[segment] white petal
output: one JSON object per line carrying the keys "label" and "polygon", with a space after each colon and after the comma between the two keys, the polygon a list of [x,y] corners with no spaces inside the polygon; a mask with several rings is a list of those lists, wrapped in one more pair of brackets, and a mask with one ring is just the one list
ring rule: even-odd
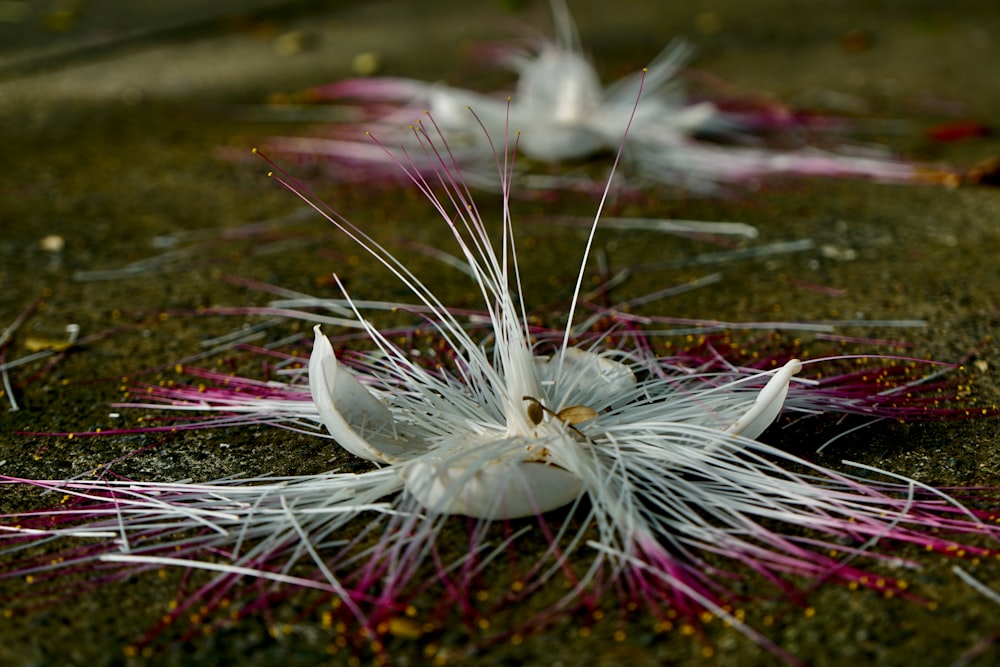
{"label": "white petal", "polygon": [[581,480],[563,468],[541,462],[511,461],[492,461],[481,466],[476,470],[438,462],[418,461],[407,465],[404,470],[405,488],[426,510],[441,514],[454,514],[487,519],[502,519],[534,516],[567,505],[578,497],[582,489]]}
{"label": "white petal", "polygon": [[787,394],[790,381],[792,376],[798,373],[802,366],[800,360],[794,359],[788,362],[775,373],[760,392],[751,408],[726,430],[726,432],[755,440],[774,420],[779,413]]}
{"label": "white petal", "polygon": [[[572,405],[603,406],[613,402],[622,395],[633,390],[636,383],[635,375],[629,367],[619,362],[604,356],[576,348],[568,348],[564,353],[553,355],[550,359],[536,358],[536,372],[544,387],[555,382],[555,386],[546,395],[560,407],[566,407]],[[555,377],[559,371],[561,358],[561,377]]]}
{"label": "white petal", "polygon": [[309,383],[313,401],[326,427],[341,447],[361,458],[388,463],[395,463],[405,452],[404,444],[393,437],[392,413],[379,400],[349,373],[343,370],[337,360],[331,344],[317,324],[314,328],[315,334],[314,346],[309,363]]}
{"label": "white petal", "polygon": [[[499,101],[495,98],[471,91],[447,86],[442,84],[436,84],[431,87],[427,102],[430,113],[436,125],[450,132],[482,132],[476,117],[482,121],[491,134],[497,130],[503,130],[507,112],[507,103]],[[469,112],[470,108],[475,110],[475,116]]]}

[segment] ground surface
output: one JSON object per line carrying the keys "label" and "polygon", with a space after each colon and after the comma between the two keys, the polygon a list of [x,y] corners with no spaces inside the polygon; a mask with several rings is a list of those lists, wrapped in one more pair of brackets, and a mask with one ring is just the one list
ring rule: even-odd
{"label": "ground surface", "polygon": [[[0,472],[41,478],[74,476],[153,441],[140,439],[64,439],[14,435],[22,431],[83,431],[110,426],[107,403],[119,398],[120,378],[189,357],[203,341],[254,320],[160,315],[210,306],[264,303],[266,296],[222,280],[231,274],[313,293],[334,294],[326,278],[334,269],[348,276],[356,296],[399,297],[399,288],[363,263],[345,271],[356,251],[315,219],[291,223],[249,240],[218,236],[162,269],[106,279],[95,273],[162,253],[153,238],[195,230],[221,230],[289,214],[299,205],[265,176],[265,164],[219,159],[220,148],[248,151],[262,135],[302,128],[274,123],[259,108],[270,96],[347,76],[357,53],[376,52],[385,75],[441,79],[475,88],[480,75],[462,60],[468,40],[507,37],[520,21],[546,25],[546,8],[510,9],[503,3],[344,3],[319,13],[309,3],[289,5],[262,16],[162,20],[171,30],[108,22],[136,38],[87,41],[104,7],[95,1],[48,26],[67,30],[50,50],[10,46],[0,82],[0,139],[7,162],[0,185],[0,322],[4,327],[36,300],[42,300],[7,352],[8,360],[25,355],[32,344],[64,338],[66,324],[79,323],[83,337],[115,328],[115,334],[87,344],[45,372],[43,361],[13,371],[20,411],[0,413]],[[843,333],[911,340],[914,354],[953,361],[982,348],[975,395],[995,401],[1000,354],[990,341],[1000,306],[1000,190],[987,187],[906,187],[816,180],[775,183],[721,202],[655,194],[618,207],[620,214],[750,222],[761,228],[761,242],[810,238],[813,251],[704,269],[697,267],[642,273],[621,288],[623,298],[721,270],[723,283],[646,308],[658,314],[733,320],[925,319],[925,329],[889,330],[847,329]],[[584,41],[609,78],[642,67],[673,35],[685,35],[700,49],[694,65],[745,91],[755,91],[810,108],[831,108],[898,122],[879,125],[871,139],[917,159],[970,164],[1000,154],[997,135],[944,144],[927,138],[927,128],[963,118],[995,126],[1000,110],[994,63],[1000,60],[1000,12],[986,3],[878,2],[694,2],[663,9],[660,2],[573,3]],[[823,586],[808,600],[816,615],[784,610],[766,634],[812,664],[948,664],[982,641],[972,664],[996,664],[999,609],[952,576],[947,562],[931,557],[909,581],[938,608]],[[0,620],[0,664],[25,665],[138,663],[123,650],[165,611],[177,581],[144,575],[53,608]],[[810,454],[835,427],[799,429],[789,445],[829,466],[851,458],[936,484],[1000,485],[997,420],[970,423],[872,426],[819,455]],[[769,664],[774,660],[730,628],[709,627],[716,657],[705,661],[700,643],[678,633],[653,635],[642,618],[630,620],[624,641],[613,641],[618,625],[596,623],[588,637],[569,621],[515,645],[502,644],[465,657],[479,664]],[[299,473],[329,469],[335,456],[307,438],[249,430],[178,437],[128,462],[124,472],[153,479],[210,479],[241,471]],[[316,619],[298,621],[290,634],[274,639],[263,619],[253,618],[210,636],[170,643],[148,661],[163,664],[311,664],[346,661],[344,653],[328,657],[331,636]],[[332,188],[327,198],[357,223],[434,243],[443,233],[419,198],[396,193]],[[523,229],[525,256],[530,293],[565,302],[583,241],[575,231],[540,225]],[[608,232],[598,240],[617,267],[678,258],[707,249],[692,241]],[[425,646],[418,640],[400,640],[391,650],[398,664],[420,664]],[[46,36],[44,17],[24,14],[2,28],[10,30]],[[3,487],[0,502],[4,509],[36,505],[37,496]],[[557,203],[580,216],[593,211],[594,201],[567,195]],[[995,562],[974,570],[986,584],[1000,582]],[[551,211],[551,204],[518,203],[524,216]],[[463,299],[465,288],[444,283],[443,295]],[[59,252],[40,245],[50,235],[65,241]],[[775,610],[764,601],[749,613],[759,619]],[[295,616],[293,599],[276,619]],[[496,207],[496,198],[484,194],[481,208]],[[811,284],[833,287],[837,294],[802,287]],[[24,583],[4,582],[5,595]]]}

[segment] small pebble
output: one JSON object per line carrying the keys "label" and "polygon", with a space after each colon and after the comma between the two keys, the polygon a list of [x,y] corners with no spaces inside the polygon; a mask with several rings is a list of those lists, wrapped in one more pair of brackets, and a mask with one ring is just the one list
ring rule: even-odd
{"label": "small pebble", "polygon": [[310,45],[310,40],[308,35],[304,31],[296,30],[284,33],[280,35],[274,40],[273,47],[276,54],[282,57],[289,57],[302,52],[308,49]]}
{"label": "small pebble", "polygon": [[53,234],[43,237],[38,244],[40,249],[47,252],[58,253],[64,249],[65,245],[65,240],[62,236]]}
{"label": "small pebble", "polygon": [[379,71],[381,64],[380,57],[376,52],[361,52],[355,56],[352,61],[352,69],[353,73],[359,76],[373,76]]}

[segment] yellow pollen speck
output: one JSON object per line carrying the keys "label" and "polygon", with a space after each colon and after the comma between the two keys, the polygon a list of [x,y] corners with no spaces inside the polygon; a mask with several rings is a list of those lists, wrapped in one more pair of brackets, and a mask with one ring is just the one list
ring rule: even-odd
{"label": "yellow pollen speck", "polygon": [[578,631],[578,635],[581,637],[589,637],[591,634],[591,629],[586,626],[581,626]]}
{"label": "yellow pollen speck", "polygon": [[714,654],[714,649],[709,646],[703,646],[701,649],[701,656],[704,658],[711,658]]}
{"label": "yellow pollen speck", "polygon": [[619,630],[614,631],[613,637],[614,642],[623,642],[626,638],[626,634],[624,630]]}
{"label": "yellow pollen speck", "polygon": [[381,64],[379,55],[376,52],[369,51],[356,54],[353,58],[351,65],[352,71],[359,76],[371,76],[377,73]]}
{"label": "yellow pollen speck", "polygon": [[393,636],[405,639],[417,639],[424,635],[423,625],[409,618],[403,617],[392,617],[387,623],[387,632]]}
{"label": "yellow pollen speck", "polygon": [[814,607],[807,607],[803,612],[805,617],[808,618],[812,618],[816,615],[816,611]]}

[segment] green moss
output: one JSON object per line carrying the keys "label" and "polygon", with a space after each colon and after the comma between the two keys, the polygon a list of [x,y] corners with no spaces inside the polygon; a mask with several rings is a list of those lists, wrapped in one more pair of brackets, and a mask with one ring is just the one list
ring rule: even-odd
{"label": "green moss", "polygon": [[[15,435],[24,430],[77,432],[114,426],[107,404],[119,398],[121,377],[169,381],[174,363],[200,349],[200,342],[258,318],[211,318],[176,314],[208,306],[262,304],[268,296],[223,281],[230,274],[317,294],[337,294],[326,277],[336,270],[357,298],[399,299],[405,292],[322,223],[306,220],[254,238],[209,242],[165,271],[112,281],[76,281],[75,272],[111,269],[163,252],[151,246],[152,237],[276,218],[296,209],[297,203],[265,176],[266,165],[214,158],[217,146],[247,148],[263,135],[292,128],[234,121],[235,109],[185,98],[158,101],[152,96],[133,108],[116,99],[21,102],[2,113],[21,122],[0,124],[7,165],[0,187],[0,323],[6,324],[38,297],[44,304],[17,334],[7,359],[24,355],[33,339],[60,339],[67,323],[79,323],[84,336],[108,330],[110,335],[79,347],[47,371],[41,363],[14,372],[21,411],[0,413],[0,472],[42,478],[74,475],[163,440],[115,469],[145,479],[209,479],[240,472],[300,473],[334,468],[335,453],[299,435],[254,429],[158,437],[54,438]],[[1000,355],[988,341],[997,325],[1000,191],[987,188],[892,187],[866,183],[807,180],[771,184],[742,198],[694,201],[665,191],[613,206],[615,214],[744,221],[759,225],[763,242],[808,238],[829,249],[714,267],[643,271],[614,293],[621,300],[719,270],[724,283],[642,308],[652,314],[729,319],[924,318],[926,330],[848,330],[843,333],[912,341],[912,355],[952,360],[977,350],[986,370],[977,370],[973,393],[985,402],[997,402]],[[666,33],[678,30],[694,34],[695,15],[710,9],[721,17],[721,32],[699,38],[701,66],[740,85],[802,100],[817,89],[849,93],[896,117],[918,117],[902,134],[878,137],[902,150],[939,159],[972,162],[998,153],[1000,139],[984,138],[953,146],[923,140],[920,124],[935,122],[919,103],[928,96],[957,101],[975,118],[992,119],[1000,106],[990,67],[999,53],[1000,20],[996,12],[957,11],[946,27],[929,32],[930,4],[852,2],[804,12],[778,3],[719,2],[655,18],[659,3],[636,5],[598,30],[609,10],[595,3],[577,11],[585,38],[606,71],[622,72],[641,64],[636,45],[650,44],[650,57]],[[150,658],[126,656],[125,649],[166,612],[181,575],[150,572],[30,614],[0,620],[0,663],[17,665],[64,664],[346,664],[345,651],[330,653],[337,640],[305,594],[292,596],[272,614],[284,633],[259,616],[184,642],[172,641]],[[778,644],[812,664],[948,664],[982,640],[985,647],[972,664],[993,664],[1000,650],[991,640],[1000,610],[952,576],[950,560],[902,549],[927,566],[906,576],[914,593],[936,603],[936,607],[826,585],[814,591],[805,609],[777,602],[767,585],[747,586],[746,616]],[[771,664],[775,660],[734,630],[713,621],[703,643],[676,629],[656,634],[648,616],[606,609],[602,620],[571,618],[519,641],[471,649],[468,631],[457,625],[441,636],[394,640],[388,648],[398,665],[419,664],[433,652],[446,664]],[[833,467],[850,458],[939,485],[1000,484],[996,419],[956,424],[876,424],[814,458]],[[323,190],[329,202],[380,238],[413,240],[449,249],[449,240],[418,196],[336,187]],[[522,271],[535,306],[562,314],[583,242],[580,231],[532,223],[520,231]],[[605,231],[597,238],[613,269],[678,258],[711,249],[700,243],[648,234]],[[447,303],[476,304],[461,274],[404,247],[399,252],[431,280]],[[809,454],[837,429],[833,424],[804,425],[782,436],[797,453]],[[49,502],[21,488],[1,488],[0,502],[6,512]],[[873,31],[877,38],[864,54],[847,53],[838,38],[857,26]],[[558,212],[586,216],[595,202],[567,195],[559,198]],[[515,202],[515,216],[553,213],[551,204]],[[390,63],[392,74],[438,77],[415,63]],[[1000,565],[967,566],[988,583],[1000,582]],[[46,235],[62,235],[67,245],[59,255],[38,248]],[[285,82],[273,72],[251,89],[280,90]],[[834,287],[844,295],[836,298],[807,288],[810,283]],[[444,544],[464,538],[458,521],[444,536]],[[479,208],[496,211],[498,198],[483,194]],[[1,592],[16,594],[23,581],[4,581]],[[890,563],[874,566],[897,577]],[[833,257],[853,250],[850,261]]]}

